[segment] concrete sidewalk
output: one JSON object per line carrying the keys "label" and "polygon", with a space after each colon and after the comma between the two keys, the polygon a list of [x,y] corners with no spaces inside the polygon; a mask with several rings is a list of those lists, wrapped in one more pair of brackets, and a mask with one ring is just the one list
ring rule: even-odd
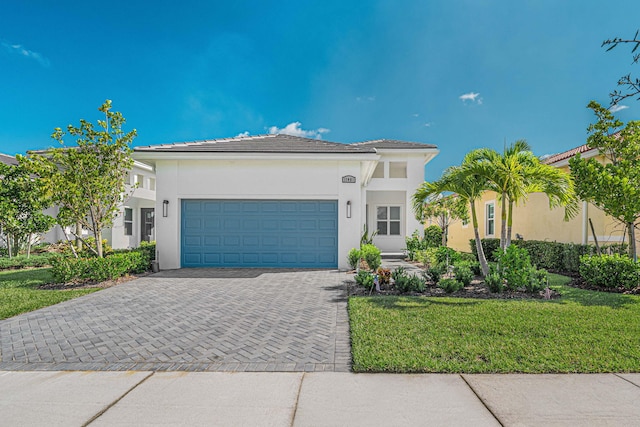
{"label": "concrete sidewalk", "polygon": [[279,426],[411,426],[415,425],[496,426],[589,426],[593,425],[640,426],[640,374],[498,375],[419,374],[415,375],[283,372],[279,373],[169,372],[34,372],[0,371],[0,424],[14,426],[130,426],[134,425]]}

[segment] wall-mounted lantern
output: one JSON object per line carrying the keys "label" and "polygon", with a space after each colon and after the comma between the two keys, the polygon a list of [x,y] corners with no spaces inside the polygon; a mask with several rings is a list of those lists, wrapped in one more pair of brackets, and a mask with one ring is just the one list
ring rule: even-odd
{"label": "wall-mounted lantern", "polygon": [[351,218],[351,210],[352,204],[351,206],[351,201],[347,201],[346,206],[346,216],[347,218]]}
{"label": "wall-mounted lantern", "polygon": [[168,209],[169,201],[167,200],[163,200],[162,211],[162,216],[164,217],[168,217]]}

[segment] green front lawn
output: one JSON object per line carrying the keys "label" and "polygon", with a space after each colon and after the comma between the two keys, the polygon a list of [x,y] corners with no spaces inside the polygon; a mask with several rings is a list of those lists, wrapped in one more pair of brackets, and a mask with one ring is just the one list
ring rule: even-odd
{"label": "green front lawn", "polygon": [[48,306],[96,291],[97,288],[88,289],[66,290],[48,290],[38,289],[39,285],[45,284],[53,282],[53,278],[50,272],[50,268],[39,268],[35,269],[0,271],[0,319],[4,319],[22,313]]}
{"label": "green front lawn", "polygon": [[532,373],[555,372],[640,372],[640,296],[596,292],[577,289],[565,286],[569,278],[551,274],[552,286],[562,293],[562,298],[553,301],[531,300],[486,300],[445,297],[354,297],[349,299],[349,308],[353,361],[353,370],[357,372],[465,372],[469,373],[518,372]]}

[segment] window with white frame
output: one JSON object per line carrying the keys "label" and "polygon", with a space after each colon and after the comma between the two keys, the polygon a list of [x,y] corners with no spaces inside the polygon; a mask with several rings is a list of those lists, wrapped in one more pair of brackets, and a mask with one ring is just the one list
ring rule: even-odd
{"label": "window with white frame", "polygon": [[138,188],[145,188],[144,183],[144,175],[142,174],[136,174],[135,177],[135,181],[137,185],[138,183]]}
{"label": "window with white frame", "polygon": [[398,206],[377,206],[376,216],[378,236],[399,236],[401,233],[401,208]]}
{"label": "window with white frame", "polygon": [[155,191],[156,189],[156,180],[153,178],[149,178],[149,190]]}
{"label": "window with white frame", "polygon": [[485,204],[485,208],[486,214],[485,215],[486,231],[486,235],[491,236],[495,234],[495,202],[489,202]]}
{"label": "window with white frame", "polygon": [[124,225],[125,235],[130,236],[133,234],[133,209],[131,208],[124,208]]}

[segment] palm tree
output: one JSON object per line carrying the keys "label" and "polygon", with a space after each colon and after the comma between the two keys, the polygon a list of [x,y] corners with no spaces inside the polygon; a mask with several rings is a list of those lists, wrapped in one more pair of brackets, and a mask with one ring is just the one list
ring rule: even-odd
{"label": "palm tree", "polygon": [[513,219],[513,207],[519,203],[526,201],[528,194],[535,192],[543,192],[548,196],[550,207],[565,206],[565,220],[575,216],[578,210],[578,202],[575,192],[572,178],[569,174],[554,167],[544,164],[532,153],[529,145],[522,139],[504,149],[502,154],[487,148],[475,150],[468,154],[467,173],[484,177],[488,180],[486,189],[495,191],[498,195],[501,202],[501,228],[500,247],[504,250],[510,245]]}
{"label": "palm tree", "polygon": [[417,217],[421,218],[425,200],[429,197],[444,192],[452,192],[469,204],[474,232],[475,243],[478,257],[480,263],[483,276],[486,276],[489,272],[489,268],[480,239],[475,203],[487,188],[487,179],[481,176],[472,173],[465,167],[471,159],[468,154],[464,160],[462,166],[454,166],[449,168],[445,171],[440,179],[434,182],[425,182],[417,189],[413,196],[413,208]]}

